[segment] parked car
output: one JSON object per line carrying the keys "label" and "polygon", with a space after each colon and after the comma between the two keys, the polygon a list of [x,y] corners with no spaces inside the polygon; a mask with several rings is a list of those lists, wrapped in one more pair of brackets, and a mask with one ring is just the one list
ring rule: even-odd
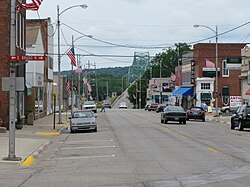
{"label": "parked car", "polygon": [[126,102],[121,102],[119,105],[119,109],[127,109],[127,107]]}
{"label": "parked car", "polygon": [[71,117],[69,117],[70,121],[70,129],[71,133],[81,130],[91,130],[95,132],[97,132],[97,127],[96,118],[91,110],[77,110],[79,111],[74,111]]}
{"label": "parked car", "polygon": [[238,108],[232,116],[231,119],[231,129],[235,129],[235,127],[238,127],[239,131],[243,131],[245,127],[246,128],[250,128],[250,106],[248,105],[243,105],[239,107]]}
{"label": "parked car", "polygon": [[150,105],[150,103],[147,103],[145,106],[145,110],[148,110],[148,108]]}
{"label": "parked car", "polygon": [[202,107],[191,107],[187,112],[187,120],[192,119],[201,119],[204,123],[205,119],[205,112]]}
{"label": "parked car", "polygon": [[155,111],[156,111],[156,110],[158,106],[158,104],[153,103],[148,106],[148,111],[152,111],[150,110]]}
{"label": "parked car", "polygon": [[165,123],[165,124],[169,121],[179,121],[180,125],[181,123],[186,124],[187,117],[187,113],[185,112],[184,108],[183,108],[180,106],[167,106],[164,110],[162,114],[161,115],[161,123]]}
{"label": "parked car", "polygon": [[238,106],[230,106],[232,107],[228,106],[225,106],[221,108],[221,112],[224,113],[229,114],[231,111],[233,113],[237,110]]}
{"label": "parked car", "polygon": [[165,107],[166,107],[166,104],[159,104],[156,109],[156,111],[157,113],[162,112],[163,112]]}
{"label": "parked car", "polygon": [[105,108],[107,108],[111,109],[111,105],[112,104],[108,103],[103,104],[105,105]]}
{"label": "parked car", "polygon": [[82,106],[82,109],[85,110],[91,110],[95,113],[97,113],[97,106],[95,102],[96,101],[85,101]]}

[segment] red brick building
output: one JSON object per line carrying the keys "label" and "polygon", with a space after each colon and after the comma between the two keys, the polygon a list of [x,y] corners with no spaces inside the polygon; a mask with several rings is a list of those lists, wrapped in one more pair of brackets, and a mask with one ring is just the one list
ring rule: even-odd
{"label": "red brick building", "polygon": [[[0,67],[1,65],[0,72],[0,88],[2,87],[2,77],[9,77],[10,73],[10,63],[8,57],[10,54],[10,39],[11,17],[11,0],[2,0],[0,8],[0,31],[1,35],[0,40]],[[25,24],[26,14],[25,10],[21,10],[21,12],[16,14],[16,55],[25,55]],[[9,121],[9,92],[4,92],[0,89],[0,117],[4,121],[0,126],[8,127]],[[17,111],[22,115],[24,115],[24,92],[17,92]],[[19,77],[25,77],[25,66],[24,64],[17,67],[16,76]]]}
{"label": "red brick building", "polygon": [[[225,68],[225,60],[229,57],[241,57],[241,50],[246,44],[240,44],[232,43],[222,44],[218,43],[218,67],[220,70],[218,76],[218,96],[219,94],[218,105],[219,107],[223,106],[223,103],[229,103],[229,96],[241,96],[241,86],[239,77],[241,73],[240,70],[229,70]],[[194,46],[194,50],[195,72],[196,81],[197,78],[208,77],[204,73],[204,67],[206,67],[206,62],[205,64],[206,59],[216,64],[216,43],[200,43],[195,45]],[[215,81],[213,90],[211,97],[216,98],[215,93]],[[197,81],[196,82],[195,89],[197,93]]]}

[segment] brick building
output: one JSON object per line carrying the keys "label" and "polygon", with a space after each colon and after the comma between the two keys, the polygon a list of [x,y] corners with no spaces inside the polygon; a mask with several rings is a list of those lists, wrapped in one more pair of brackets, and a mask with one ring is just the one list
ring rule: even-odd
{"label": "brick building", "polygon": [[[241,72],[240,70],[230,70],[226,69],[226,62],[227,58],[231,57],[235,57],[240,58],[241,56],[241,50],[246,44],[240,44],[232,43],[222,44],[218,43],[218,68],[220,68],[218,71],[218,106],[221,107],[225,104],[229,104],[229,96],[241,96],[241,84],[239,76],[240,76]],[[216,43],[200,43],[195,45],[194,46],[195,75],[196,77],[195,89],[197,102],[195,103],[198,105],[204,101],[209,105],[212,99],[212,98],[216,98],[215,91],[215,72],[207,71],[210,68],[204,69],[206,66],[206,59],[215,64],[216,60]],[[206,78],[206,80],[203,79]]]}
{"label": "brick building", "polygon": [[[0,8],[0,31],[1,35],[0,40],[0,62],[1,66],[0,71],[0,87],[2,87],[2,77],[9,77],[10,73],[10,63],[7,56],[10,56],[10,43],[11,13],[11,0],[2,0]],[[15,31],[16,36],[15,41],[16,39],[16,55],[25,55],[25,24],[26,14],[25,10],[21,10],[21,12],[16,14],[16,33]],[[9,104],[10,106],[9,97],[9,92],[4,92],[0,88],[0,117],[3,122],[0,126],[8,127],[9,123]],[[16,97],[17,108],[17,112],[22,116],[24,115],[24,92],[17,92]],[[25,64],[19,65],[16,69],[16,77],[25,77]],[[21,2],[20,0],[16,2]],[[19,64],[23,62],[19,62]]]}

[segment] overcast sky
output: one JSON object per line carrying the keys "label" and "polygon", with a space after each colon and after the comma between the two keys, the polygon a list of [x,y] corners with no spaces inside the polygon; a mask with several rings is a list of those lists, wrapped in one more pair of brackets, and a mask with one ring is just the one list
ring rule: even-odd
{"label": "overcast sky", "polygon": [[[61,35],[61,53],[68,49],[73,35],[75,39],[81,36],[81,33],[91,35],[95,38],[104,41],[120,45],[139,46],[147,47],[148,46],[161,46],[168,47],[179,42],[192,42],[215,35],[210,29],[202,28],[194,28],[193,24],[200,24],[208,26],[214,29],[217,24],[220,33],[221,33],[250,21],[250,14],[249,7],[246,0],[154,0],[64,0],[44,0],[38,12],[27,11],[27,18],[33,19],[45,18],[50,17],[55,30],[56,28],[57,5],[60,5],[60,12],[73,5],[85,4],[89,7],[87,9],[73,8],[63,13],[60,17],[62,34]],[[151,57],[157,53],[162,51],[162,49],[139,49],[118,47],[83,37],[75,42],[75,53],[80,54],[112,55],[133,56],[135,52],[150,52]],[[133,58],[120,57],[92,57],[84,56],[81,60],[81,64],[85,64],[89,61],[96,64],[97,68],[106,67],[129,66],[133,63]],[[226,43],[245,43],[250,42],[250,24],[234,31],[219,37],[219,42]],[[65,56],[62,59],[61,70],[67,70],[71,69],[69,58]],[[57,34],[55,34],[55,46],[54,51],[57,55]],[[57,58],[55,55],[54,62],[54,68],[57,72]],[[215,38],[210,41],[215,43]],[[70,29],[71,26],[74,30]],[[208,40],[203,42],[209,42]]]}

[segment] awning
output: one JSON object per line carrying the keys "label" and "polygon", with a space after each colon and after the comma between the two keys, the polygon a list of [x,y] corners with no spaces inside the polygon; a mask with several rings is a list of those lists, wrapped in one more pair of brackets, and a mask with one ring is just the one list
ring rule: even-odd
{"label": "awning", "polygon": [[172,93],[173,96],[178,96],[180,94],[184,97],[191,96],[192,98],[193,94],[193,87],[181,87],[179,88],[173,92]]}
{"label": "awning", "polygon": [[250,95],[250,88],[248,88],[246,92],[246,95]]}

